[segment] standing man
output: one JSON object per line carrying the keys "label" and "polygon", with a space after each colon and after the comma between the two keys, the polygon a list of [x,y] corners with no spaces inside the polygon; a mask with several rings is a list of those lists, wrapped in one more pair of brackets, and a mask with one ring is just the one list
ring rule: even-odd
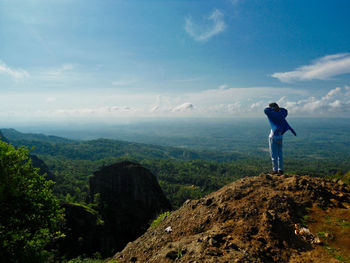
{"label": "standing man", "polygon": [[282,147],[283,135],[286,131],[290,130],[296,136],[295,132],[290,126],[286,120],[287,114],[288,116],[288,112],[285,108],[280,108],[277,103],[270,103],[268,108],[267,106],[264,111],[268,118],[271,127],[271,131],[269,137],[269,147],[272,163],[273,170],[271,174],[276,174],[283,175],[283,162]]}

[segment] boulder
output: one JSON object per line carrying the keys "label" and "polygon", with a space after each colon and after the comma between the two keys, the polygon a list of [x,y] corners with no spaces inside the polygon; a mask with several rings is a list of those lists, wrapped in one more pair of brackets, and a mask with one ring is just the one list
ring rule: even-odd
{"label": "boulder", "polygon": [[114,238],[115,250],[120,251],[129,242],[134,240],[145,232],[154,218],[160,213],[171,210],[170,202],[166,198],[161,189],[155,177],[150,171],[139,164],[127,161],[123,161],[109,166],[103,167],[90,178],[90,186],[89,201],[92,202],[98,195],[98,209],[105,223],[105,228],[107,228]]}

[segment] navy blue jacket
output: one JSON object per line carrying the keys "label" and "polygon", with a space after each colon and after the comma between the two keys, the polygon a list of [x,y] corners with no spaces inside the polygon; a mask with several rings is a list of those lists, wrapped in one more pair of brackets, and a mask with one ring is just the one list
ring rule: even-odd
{"label": "navy blue jacket", "polygon": [[283,135],[286,131],[290,130],[296,137],[296,133],[288,123],[285,118],[287,117],[288,113],[289,112],[285,109],[281,107],[279,111],[274,111],[274,108],[268,107],[269,108],[265,108],[264,112],[267,116],[270,123],[271,128],[275,136],[279,134]]}

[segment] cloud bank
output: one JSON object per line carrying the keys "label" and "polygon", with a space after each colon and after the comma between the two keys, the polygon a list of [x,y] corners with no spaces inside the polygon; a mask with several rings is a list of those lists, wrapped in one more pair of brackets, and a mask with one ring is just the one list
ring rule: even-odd
{"label": "cloud bank", "polygon": [[[104,93],[100,91],[84,96],[84,106],[74,102],[82,100],[80,94],[74,94],[65,92],[57,94],[26,93],[21,95],[6,93],[1,96],[0,111],[1,120],[27,119],[50,120],[65,120],[70,119],[87,121],[98,120],[111,121],[121,118],[154,118],[163,117],[167,118],[178,117],[222,118],[235,117],[264,117],[263,110],[270,102],[276,101],[282,107],[287,108],[291,117],[350,117],[350,86],[336,87],[325,91],[315,96],[311,91],[285,88],[262,87],[240,88],[231,88],[227,85],[221,85],[214,89],[184,93],[180,95],[171,94],[151,95],[147,93],[135,95],[131,93],[115,94]],[[23,102],[18,106],[18,101]]]}
{"label": "cloud bank", "polygon": [[[168,105],[172,105],[176,99],[178,106],[171,106],[165,107],[163,102],[153,106],[151,113],[163,114],[171,117],[173,113],[182,114],[182,116],[217,117],[254,117],[263,115],[263,109],[271,102],[276,101],[282,107],[288,108],[289,112],[295,116],[302,117],[306,116],[313,117],[348,117],[350,112],[350,86],[338,87],[326,91],[324,95],[318,97],[308,95],[308,93],[302,90],[283,88],[262,87],[244,88],[230,88],[226,85],[222,85],[215,89],[193,93],[182,94],[181,98],[167,98],[163,96],[163,100],[166,100]],[[182,99],[183,103],[179,103]]]}
{"label": "cloud bank", "polygon": [[285,72],[278,72],[271,75],[273,77],[278,79],[282,82],[290,83],[297,81],[308,81],[317,79],[318,80],[327,80],[333,77],[338,75],[350,73],[350,53],[342,53],[338,54],[328,55],[314,61],[312,64],[299,67],[293,71]]}
{"label": "cloud bank", "polygon": [[210,16],[206,17],[204,22],[202,23],[194,23],[191,17],[187,17],[185,21],[185,30],[188,34],[190,36],[196,41],[203,42],[207,41],[216,35],[224,31],[226,27],[226,25],[223,18],[224,17],[223,13],[216,9],[215,9]]}
{"label": "cloud bank", "polygon": [[296,101],[292,101],[287,99],[286,97],[282,97],[278,102],[288,108],[289,111],[297,115],[304,115],[302,114],[318,116],[328,115],[338,117],[344,116],[349,116],[350,110],[350,86],[346,86],[342,88],[338,87],[331,90],[325,95],[322,98],[310,97]]}

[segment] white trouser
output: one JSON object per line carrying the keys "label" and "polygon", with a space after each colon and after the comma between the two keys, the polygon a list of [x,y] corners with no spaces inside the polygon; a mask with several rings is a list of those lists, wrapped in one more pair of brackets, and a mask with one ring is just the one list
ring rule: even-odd
{"label": "white trouser", "polygon": [[283,137],[281,136],[269,136],[269,146],[270,154],[272,162],[273,171],[283,170],[283,162],[282,145]]}

